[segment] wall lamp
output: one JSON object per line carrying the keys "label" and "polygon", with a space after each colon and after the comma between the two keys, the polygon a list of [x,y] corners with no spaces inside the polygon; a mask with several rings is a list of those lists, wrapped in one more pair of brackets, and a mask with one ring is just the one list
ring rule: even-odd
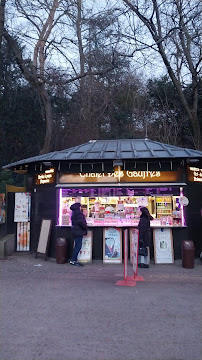
{"label": "wall lamp", "polygon": [[187,164],[189,164],[199,162],[199,159],[193,158],[189,159],[186,160]]}
{"label": "wall lamp", "polygon": [[46,161],[42,163],[44,164],[44,165],[48,167],[54,166],[52,164],[52,162]]}
{"label": "wall lamp", "polygon": [[113,163],[113,167],[118,166],[123,166],[123,161],[119,160],[114,160]]}

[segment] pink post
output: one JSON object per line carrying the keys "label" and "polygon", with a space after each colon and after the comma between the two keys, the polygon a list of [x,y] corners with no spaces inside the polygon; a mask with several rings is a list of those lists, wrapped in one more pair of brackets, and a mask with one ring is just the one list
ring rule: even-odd
{"label": "pink post", "polygon": [[124,230],[124,280],[126,280],[128,275],[128,230],[126,230],[128,229]]}
{"label": "pink post", "polygon": [[138,258],[139,240],[139,230],[135,228],[131,230],[131,245],[132,257],[133,273],[134,273],[133,277],[128,277],[128,280],[132,280],[133,279],[136,281],[144,281],[144,277],[143,276],[139,276],[137,275],[138,269]]}
{"label": "pink post", "polygon": [[124,280],[118,280],[116,283],[116,285],[123,286],[135,286],[136,284],[135,280],[134,282],[134,277],[129,277],[128,274],[128,230],[126,230],[128,229],[124,230]]}
{"label": "pink post", "polygon": [[[185,218],[184,211],[184,207],[185,206],[181,205],[181,209],[182,219],[182,226],[185,226]],[[183,188],[181,186],[180,191],[180,197],[182,198],[184,196],[183,192]]]}
{"label": "pink post", "polygon": [[61,226],[62,224],[62,188],[60,188],[59,191],[59,219],[58,223],[60,223],[57,225]]}

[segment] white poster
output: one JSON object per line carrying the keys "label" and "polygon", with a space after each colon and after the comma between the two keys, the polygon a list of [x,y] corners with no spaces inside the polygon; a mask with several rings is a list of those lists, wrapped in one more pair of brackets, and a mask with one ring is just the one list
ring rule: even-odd
{"label": "white poster", "polygon": [[30,249],[30,223],[28,222],[19,222],[17,225],[17,251],[29,251]]}
{"label": "white poster", "polygon": [[112,263],[122,263],[122,229],[117,228],[113,228],[109,227],[111,228],[105,228],[103,232],[103,237],[104,235],[103,242],[103,262]]}
{"label": "white poster", "polygon": [[26,222],[30,221],[30,217],[31,199],[31,194],[29,193],[15,193],[15,203],[14,218],[14,222]]}
{"label": "white poster", "polygon": [[154,254],[155,264],[166,264],[173,263],[174,261],[173,249],[173,245],[172,230],[169,228],[158,228],[153,230],[154,246]]}
{"label": "white poster", "polygon": [[82,242],[82,246],[77,258],[79,262],[88,263],[92,262],[92,231],[89,230],[86,236],[83,237]]}
{"label": "white poster", "polygon": [[137,197],[137,205],[140,206],[144,207],[148,206],[148,197],[143,196],[141,197]]}

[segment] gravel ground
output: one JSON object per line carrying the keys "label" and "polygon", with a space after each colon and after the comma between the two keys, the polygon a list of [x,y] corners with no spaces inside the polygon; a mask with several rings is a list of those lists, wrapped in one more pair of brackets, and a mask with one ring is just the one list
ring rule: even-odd
{"label": "gravel ground", "polygon": [[[0,280],[1,284],[0,299],[0,320],[1,332],[0,360],[174,360],[201,360],[201,347],[202,314],[201,310],[202,270],[202,263],[195,259],[195,269],[186,269],[182,268],[180,259],[172,265],[157,265],[151,264],[149,269],[139,269],[138,274],[144,276],[145,282],[137,282],[135,287],[116,286],[116,281],[123,279],[123,265],[104,264],[100,261],[96,261],[81,268],[74,267],[69,264],[57,264],[53,258],[45,262],[42,256],[36,259],[32,254],[15,253],[14,255],[0,261]],[[129,265],[129,275],[132,275],[132,269]]]}

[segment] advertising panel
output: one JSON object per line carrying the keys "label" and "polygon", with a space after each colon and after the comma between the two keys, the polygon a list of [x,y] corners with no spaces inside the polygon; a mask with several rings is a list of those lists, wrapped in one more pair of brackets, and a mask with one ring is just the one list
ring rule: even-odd
{"label": "advertising panel", "polygon": [[139,237],[139,230],[136,228],[131,228],[130,231],[130,254],[131,254],[130,258],[133,267],[133,271],[135,275],[137,275],[138,259],[138,255]]}
{"label": "advertising panel", "polygon": [[30,222],[18,222],[17,227],[17,251],[29,251],[30,249]]}
{"label": "advertising panel", "polygon": [[0,224],[5,223],[6,217],[6,212],[5,207],[6,209],[5,199],[5,195],[4,193],[0,193]]}
{"label": "advertising panel", "polygon": [[86,236],[83,237],[82,242],[82,246],[77,258],[79,262],[86,263],[91,263],[92,261],[92,231],[89,230]]}
{"label": "advertising panel", "polygon": [[105,228],[103,232],[103,262],[106,263],[122,263],[122,230],[118,228],[108,227],[110,228]]}
{"label": "advertising panel", "polygon": [[153,233],[154,249],[154,256],[155,264],[169,264],[174,263],[173,245],[172,230],[169,228],[156,228],[158,229],[154,229]]}

